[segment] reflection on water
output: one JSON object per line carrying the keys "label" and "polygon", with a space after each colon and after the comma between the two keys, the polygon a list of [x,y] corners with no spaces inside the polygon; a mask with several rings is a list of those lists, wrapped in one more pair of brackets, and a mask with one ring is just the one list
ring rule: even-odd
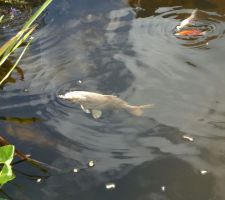
{"label": "reflection on water", "polygon": [[[225,147],[224,142],[225,104],[224,87],[224,36],[225,24],[223,11],[225,3],[217,1],[146,1],[130,1],[132,8],[120,1],[110,1],[68,0],[61,2],[54,2],[49,8],[42,27],[34,34],[36,40],[30,48],[29,55],[23,61],[24,81],[19,81],[15,84],[5,84],[0,101],[1,105],[0,114],[3,118],[0,122],[4,134],[25,152],[29,152],[37,158],[58,168],[73,168],[94,159],[96,165],[92,170],[74,175],[54,176],[38,184],[27,184],[27,180],[21,177],[17,179],[26,189],[24,193],[11,186],[4,188],[20,199],[30,198],[35,199],[148,199],[156,200],[173,199],[194,199],[199,200],[224,198],[223,186],[225,181],[224,158]],[[64,105],[57,99],[57,95],[72,90],[84,90],[116,95],[133,104],[139,104],[143,102],[151,102],[155,104],[154,108],[145,111],[143,117],[136,117],[120,111],[106,112],[100,119],[95,120],[80,110],[79,106]],[[206,36],[190,39],[177,38],[174,34],[174,28],[197,7],[205,16],[199,20],[210,28]],[[22,119],[44,119],[42,121],[26,124],[13,122]],[[115,189],[109,191],[104,187],[108,183],[115,183]],[[18,116],[9,120],[4,120],[8,116]],[[200,174],[205,170],[206,174]]]}
{"label": "reflection on water", "polygon": [[[14,64],[11,59],[9,59],[5,61],[1,67],[0,76],[0,80],[2,80],[12,67]],[[17,75],[19,80],[24,80],[24,75],[23,71],[21,67],[17,66],[15,69],[15,71]],[[2,86],[3,88],[6,83],[15,83],[17,78],[14,78],[12,74],[2,83],[1,88]]]}

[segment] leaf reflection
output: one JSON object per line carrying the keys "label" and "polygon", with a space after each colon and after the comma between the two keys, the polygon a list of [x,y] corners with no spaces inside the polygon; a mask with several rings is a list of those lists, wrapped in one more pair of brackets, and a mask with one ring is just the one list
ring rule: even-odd
{"label": "leaf reflection", "polygon": [[24,124],[30,124],[38,122],[44,121],[43,119],[34,117],[28,118],[12,117],[8,117],[0,116],[0,121],[13,122],[13,123]]}

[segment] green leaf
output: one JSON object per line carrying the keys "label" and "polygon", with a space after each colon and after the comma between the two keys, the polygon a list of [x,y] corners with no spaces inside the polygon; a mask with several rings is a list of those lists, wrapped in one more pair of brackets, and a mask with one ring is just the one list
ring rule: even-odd
{"label": "green leaf", "polygon": [[[0,18],[0,23],[1,23],[4,17],[4,15],[1,15]],[[1,200],[1,199],[0,198],[0,200]]]}
{"label": "green leaf", "polygon": [[[18,40],[18,43],[17,41],[10,46],[5,52],[1,60],[0,61],[0,68],[1,66],[6,60],[10,55],[12,53],[28,38],[32,33],[35,30],[36,26],[34,26],[24,35],[23,36],[23,37]],[[1,54],[1,50],[0,52]]]}
{"label": "green leaf", "polygon": [[9,77],[12,72],[17,66],[22,57],[30,44],[32,40],[31,38],[30,40],[25,47],[19,57],[16,62],[13,66],[2,79],[1,81],[0,79],[0,85]]}
{"label": "green leaf", "polygon": [[27,29],[22,29],[24,30],[19,31],[16,35],[9,40],[3,45],[0,47],[0,56],[2,56],[6,51],[10,51],[13,47],[15,44],[24,33],[24,31],[25,33]]}
{"label": "green leaf", "polygon": [[53,0],[46,0],[44,4],[33,14],[31,18],[27,21],[22,29],[22,30],[25,29],[29,28],[32,24],[38,17],[46,8]]}
{"label": "green leaf", "polygon": [[[15,50],[30,36],[35,29],[36,27],[36,25],[30,27],[33,23],[46,8],[53,0],[46,0],[44,4],[37,10],[25,24],[23,28],[13,37],[0,47],[0,69],[2,65]],[[16,67],[22,56],[20,56],[15,64],[3,78],[4,79],[0,80],[0,85],[7,79],[12,71]],[[24,50],[21,54],[22,55],[24,54]],[[26,46],[25,50],[27,48]],[[1,21],[1,16],[0,19]]]}
{"label": "green leaf", "polygon": [[9,181],[10,181],[15,178],[15,175],[13,174],[11,165],[10,165],[13,159],[14,155],[15,147],[12,145],[8,145],[0,147],[0,163],[3,164],[4,164],[0,173],[0,186],[2,186]]}
{"label": "green leaf", "polygon": [[1,186],[10,181],[14,179],[15,177],[15,176],[12,171],[12,169],[10,165],[5,164],[3,167],[1,172],[0,173],[0,184]]}
{"label": "green leaf", "polygon": [[12,145],[8,145],[0,147],[0,163],[9,165],[12,161],[13,160],[15,147]]}

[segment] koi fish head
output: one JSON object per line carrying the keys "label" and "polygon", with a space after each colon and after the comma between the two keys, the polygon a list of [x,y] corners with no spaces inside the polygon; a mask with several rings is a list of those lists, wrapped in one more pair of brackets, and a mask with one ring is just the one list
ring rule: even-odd
{"label": "koi fish head", "polygon": [[63,95],[58,95],[59,98],[67,100],[70,100],[74,102],[79,102],[83,100],[84,102],[86,99],[87,98],[78,92],[74,91],[75,92],[68,92]]}

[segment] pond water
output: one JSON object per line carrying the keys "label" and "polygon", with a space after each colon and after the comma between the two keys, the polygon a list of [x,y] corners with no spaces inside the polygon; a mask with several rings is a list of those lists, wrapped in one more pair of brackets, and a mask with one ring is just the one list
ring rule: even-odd
{"label": "pond water", "polygon": [[[224,185],[225,181],[225,95],[224,91],[225,79],[225,42],[224,38],[225,28],[225,1],[196,0],[172,1],[144,0],[125,2],[118,0],[68,0],[60,1],[55,0],[48,8],[37,31],[33,35],[35,39],[19,66],[0,92],[0,118],[1,134],[17,147],[21,151],[57,169],[50,169],[50,176],[38,182],[29,175],[39,175],[43,173],[25,163],[15,165],[16,178],[14,182],[4,186],[4,190],[12,199],[21,200],[60,199],[99,200],[107,199],[124,200],[220,200],[225,199]],[[154,108],[144,110],[143,116],[136,117],[122,111],[105,111],[100,119],[96,120],[81,110],[79,106],[60,101],[56,96],[71,90],[83,90],[116,95],[132,104],[155,104]],[[188,38],[174,36],[174,28],[183,20],[189,16],[196,7],[203,13],[202,22],[209,28],[206,35]],[[92,159],[96,166],[73,173],[72,169],[85,167]],[[1,33],[7,35],[7,30]]]}

